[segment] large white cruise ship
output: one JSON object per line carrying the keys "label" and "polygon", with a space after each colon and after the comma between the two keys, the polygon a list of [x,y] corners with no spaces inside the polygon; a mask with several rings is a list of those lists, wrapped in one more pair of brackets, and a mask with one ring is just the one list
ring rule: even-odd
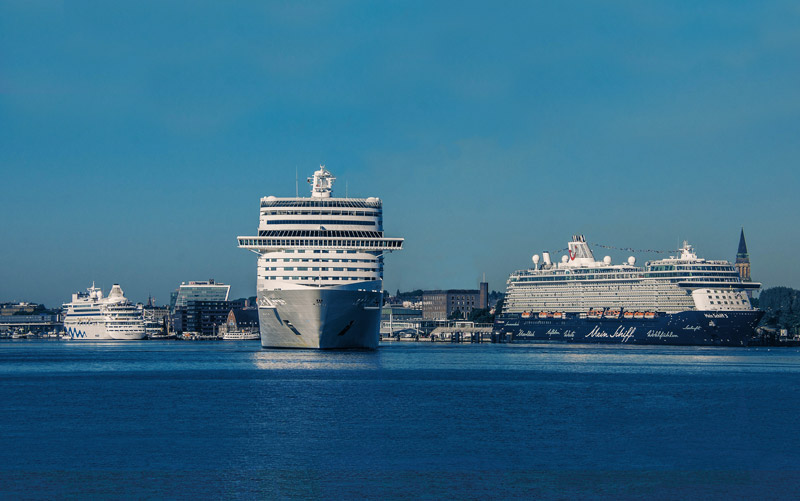
{"label": "large white cruise ship", "polygon": [[323,165],[310,179],[311,197],[280,198],[269,196],[261,199],[258,236],[238,236],[238,246],[259,253],[257,268],[257,293],[262,347],[333,349],[356,348],[375,349],[378,345],[382,300],[383,256],[388,252],[401,250],[403,238],[384,238],[383,232],[382,201],[377,198],[332,198],[332,186],[335,179]]}
{"label": "large white cruise ship", "polygon": [[65,332],[70,339],[77,340],[134,340],[143,339],[146,333],[142,307],[132,304],[124,295],[122,290],[118,284],[114,284],[108,296],[104,298],[101,290],[93,285],[84,293],[76,293],[72,295],[72,301],[63,305],[65,313],[64,322]]}
{"label": "large white cruise ship", "polygon": [[645,263],[644,268],[635,266],[635,258],[631,257],[623,264],[611,264],[611,258],[607,256],[601,261],[596,261],[584,237],[575,234],[560,262],[553,263],[548,252],[533,256],[534,268],[513,272],[508,280],[505,302],[501,313],[495,319],[495,334],[511,340],[526,341],[609,342],[613,343],[746,346],[764,312],[752,308],[747,291],[758,289],[761,284],[742,280],[733,265],[727,261],[700,259],[686,241],[678,255]]}

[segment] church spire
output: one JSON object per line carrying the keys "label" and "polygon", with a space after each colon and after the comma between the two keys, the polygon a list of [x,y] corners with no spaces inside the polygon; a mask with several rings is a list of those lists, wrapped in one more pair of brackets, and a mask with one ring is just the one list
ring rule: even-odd
{"label": "church spire", "polygon": [[742,227],[740,238],[737,255],[737,263],[741,259],[747,259],[749,263],[749,255],[747,249],[743,228]]}
{"label": "church spire", "polygon": [[740,276],[743,281],[751,281],[750,272],[750,262],[745,239],[743,227],[740,234],[740,239],[735,264]]}

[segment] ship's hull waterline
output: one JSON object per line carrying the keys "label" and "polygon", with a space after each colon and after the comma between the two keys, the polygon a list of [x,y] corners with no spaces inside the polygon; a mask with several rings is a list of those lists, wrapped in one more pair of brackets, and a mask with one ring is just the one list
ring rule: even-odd
{"label": "ship's hull waterline", "polygon": [[312,290],[267,290],[259,291],[259,317],[262,348],[349,349],[374,349],[378,348],[382,293],[374,291],[367,291],[332,289],[314,289]]}
{"label": "ship's hull waterline", "polygon": [[108,341],[131,340],[143,340],[146,336],[146,331],[142,323],[142,328],[135,327],[124,329],[118,329],[110,328],[104,323],[69,323],[65,322],[65,331],[69,339],[83,341]]}
{"label": "ship's hull waterline", "polygon": [[662,313],[651,319],[602,318],[598,319],[581,318],[576,314],[567,314],[564,319],[540,318],[533,316],[524,319],[521,314],[503,314],[495,321],[495,333],[512,342],[552,342],[654,345],[721,346],[747,346],[756,326],[765,312],[757,310],[743,311],[688,311],[671,314]]}

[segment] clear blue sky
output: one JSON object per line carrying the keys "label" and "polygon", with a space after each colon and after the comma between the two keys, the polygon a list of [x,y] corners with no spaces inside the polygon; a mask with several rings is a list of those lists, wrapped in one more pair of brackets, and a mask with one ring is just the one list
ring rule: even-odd
{"label": "clear blue sky", "polygon": [[[95,281],[106,288],[118,281],[134,301],[153,294],[162,304],[181,281],[213,278],[231,284],[236,298],[255,293],[255,255],[236,248],[236,235],[256,233],[259,196],[293,196],[296,167],[304,179],[323,161],[338,178],[337,193],[343,197],[346,180],[350,196],[380,196],[384,201],[386,234],[406,237],[406,249],[386,258],[386,289],[474,287],[484,271],[492,289],[503,290],[509,272],[528,266],[533,252],[561,249],[573,233],[584,233],[591,242],[646,249],[669,249],[688,238],[705,258],[734,259],[741,225],[746,230],[754,278],[768,286],[800,286],[798,217],[800,129],[800,7],[797,2],[438,2],[424,1],[140,2],[0,0],[0,301],[25,300],[57,305]],[[610,252],[616,262],[628,254]]]}

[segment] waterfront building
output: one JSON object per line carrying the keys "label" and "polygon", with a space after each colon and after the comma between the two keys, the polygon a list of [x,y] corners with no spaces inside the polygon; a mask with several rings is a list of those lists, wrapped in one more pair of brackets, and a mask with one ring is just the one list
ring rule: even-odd
{"label": "waterfront building", "polygon": [[219,325],[226,321],[230,308],[230,303],[227,301],[205,301],[191,300],[186,302],[185,306],[177,306],[173,318],[173,330],[177,333],[191,332],[199,334],[203,336],[215,336]]}
{"label": "waterfront building", "polygon": [[216,335],[217,326],[224,322],[230,309],[229,295],[230,291],[230,285],[216,282],[213,278],[207,281],[192,281],[181,284],[171,297],[172,329],[177,333],[194,332],[204,336],[211,336]]}
{"label": "waterfront building", "polygon": [[489,299],[489,295],[488,284],[484,279],[479,285],[479,297],[478,308],[483,309],[488,308]]}
{"label": "waterfront building", "polygon": [[191,301],[209,301],[213,302],[228,301],[230,289],[230,285],[215,282],[214,278],[207,281],[191,281],[187,283],[183,282],[171,297],[171,308],[173,311],[177,308],[185,307]]}
{"label": "waterfront building", "polygon": [[16,329],[23,329],[26,331],[42,332],[43,331],[60,329],[62,325],[62,319],[60,314],[55,314],[49,313],[27,314],[0,315],[0,332],[10,331]]}
{"label": "waterfront building", "polygon": [[423,309],[406,307],[402,305],[391,305],[387,304],[383,306],[381,316],[381,321],[402,321],[419,320],[423,318]]}
{"label": "waterfront building", "polygon": [[33,314],[36,309],[43,309],[43,305],[39,305],[34,303],[23,302],[15,303],[4,303],[0,304],[0,315],[1,315]]}
{"label": "waterfront building", "polygon": [[157,307],[159,306],[152,306],[144,305],[143,310],[144,320],[149,323],[158,323],[160,324],[164,322],[164,319],[168,317],[170,313],[169,308],[165,306]]}
{"label": "waterfront building", "polygon": [[231,308],[226,319],[227,326],[229,330],[234,331],[249,330],[258,331],[259,325],[258,312],[257,308]]}
{"label": "waterfront building", "polygon": [[484,299],[481,298],[481,290],[471,290],[457,289],[424,291],[423,295],[422,304],[423,318],[427,320],[444,320],[450,318],[455,312],[461,317],[466,318],[471,314],[474,309],[486,308],[480,304],[485,305],[488,299],[488,283],[486,287],[487,292],[483,294]]}

